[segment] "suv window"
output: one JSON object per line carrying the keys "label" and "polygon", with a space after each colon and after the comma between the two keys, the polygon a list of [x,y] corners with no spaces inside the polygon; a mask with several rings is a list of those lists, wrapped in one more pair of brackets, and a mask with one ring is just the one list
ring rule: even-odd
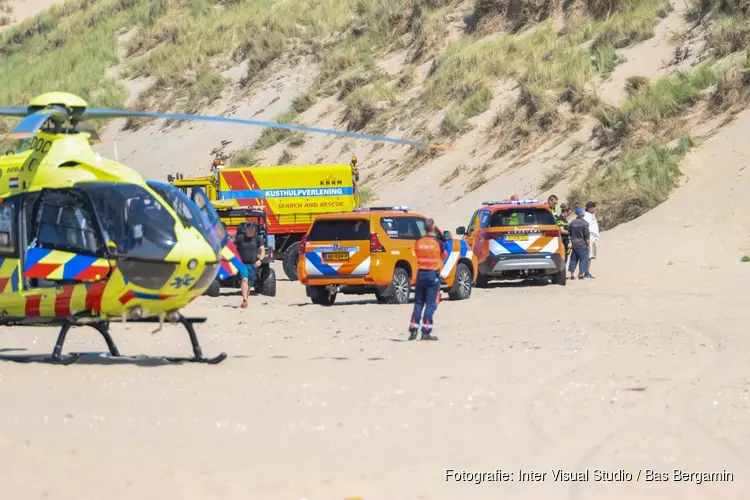
{"label": "suv window", "polygon": [[540,225],[556,225],[555,219],[550,211],[540,208],[520,208],[514,209],[499,210],[492,214],[490,222],[490,227]]}
{"label": "suv window", "polygon": [[417,240],[426,234],[424,228],[424,219],[419,217],[405,217],[382,217],[380,221],[381,226],[390,239],[398,239]]}
{"label": "suv window", "polygon": [[328,220],[319,220],[315,221],[307,237],[307,241],[357,240],[369,240],[370,236],[370,224],[368,219],[330,219]]}
{"label": "suv window", "polygon": [[485,228],[489,226],[490,218],[490,211],[488,210],[483,210],[481,211],[480,212],[480,226],[481,228]]}

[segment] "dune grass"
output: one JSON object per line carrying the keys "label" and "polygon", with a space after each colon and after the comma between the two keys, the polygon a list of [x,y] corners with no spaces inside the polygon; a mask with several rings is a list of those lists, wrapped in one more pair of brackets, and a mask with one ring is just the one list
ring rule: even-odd
{"label": "dune grass", "polygon": [[600,123],[594,132],[601,145],[608,147],[619,147],[623,142],[633,138],[637,133],[642,134],[648,131],[655,131],[682,114],[703,98],[703,92],[718,82],[721,71],[705,65],[693,71],[679,73],[659,79],[653,83],[640,87],[640,91],[634,87],[632,81],[628,86],[632,95],[619,109],[605,104],[594,111]]}
{"label": "dune grass", "polygon": [[598,216],[601,228],[606,230],[639,217],[665,201],[674,188],[678,185],[680,177],[679,161],[691,148],[693,143],[689,134],[680,137],[675,146],[670,147],[657,138],[643,148],[626,151],[604,169],[592,169],[584,181],[571,190],[567,198],[567,203],[574,207],[583,206],[588,199],[602,200],[598,209]]}
{"label": "dune grass", "polygon": [[[95,3],[69,0],[0,33],[0,105],[26,105],[31,98],[49,91],[67,91],[81,96],[93,106],[121,107],[126,96],[123,88],[115,79],[106,77],[106,69],[117,62],[117,41],[116,34],[121,27],[134,22],[145,7],[136,0],[106,0]],[[0,120],[0,132],[7,132],[12,122],[8,120]]]}
{"label": "dune grass", "polygon": [[750,3],[745,0],[690,0],[690,17],[695,21],[704,18],[711,18],[706,39],[707,45],[717,57],[725,56],[731,53],[745,50],[750,44]]}
{"label": "dune grass", "polygon": [[747,55],[712,65],[707,63],[695,69],[664,77],[649,84],[645,79],[635,78],[628,83],[630,98],[619,108],[601,106],[597,111],[600,122],[595,133],[602,145],[620,149],[620,153],[604,168],[593,168],[582,182],[570,191],[567,203],[578,207],[588,199],[601,200],[599,211],[602,228],[608,229],[637,217],[665,201],[680,179],[679,161],[693,146],[692,136],[680,132],[687,117],[692,114],[697,122],[704,116],[715,116],[719,113],[744,108],[750,103],[750,50]]}
{"label": "dune grass", "polygon": [[[569,102],[576,112],[587,111],[579,105],[588,103],[588,84],[596,73],[605,75],[611,72],[619,61],[615,49],[653,37],[653,29],[672,7],[667,0],[634,0],[618,4],[619,8],[614,14],[602,21],[583,11],[572,16],[563,32],[558,32],[550,20],[535,27],[533,32],[521,38],[511,35],[488,39],[473,35],[467,36],[450,45],[439,58],[425,88],[423,99],[428,106],[438,110],[453,103],[441,131],[448,136],[465,129],[465,123],[477,109],[476,94],[486,94],[498,80],[511,78],[517,81],[526,89],[536,89],[553,97],[553,101]],[[489,1],[476,3],[477,8],[482,7],[485,17],[495,10],[505,16],[501,2]],[[546,9],[544,2],[522,2],[524,6]],[[534,13],[528,13],[528,19],[538,19]],[[592,42],[588,48],[582,44],[587,41]]]}

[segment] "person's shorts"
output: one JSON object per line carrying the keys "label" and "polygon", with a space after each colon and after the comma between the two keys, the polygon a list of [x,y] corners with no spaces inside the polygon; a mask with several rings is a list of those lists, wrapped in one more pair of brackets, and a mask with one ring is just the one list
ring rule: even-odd
{"label": "person's shorts", "polygon": [[598,239],[591,239],[590,244],[590,251],[589,258],[592,259],[596,259],[598,254],[598,251],[599,243]]}
{"label": "person's shorts", "polygon": [[256,273],[256,269],[255,265],[246,264],[239,267],[239,273],[242,279],[248,279],[249,282],[252,283],[254,282]]}

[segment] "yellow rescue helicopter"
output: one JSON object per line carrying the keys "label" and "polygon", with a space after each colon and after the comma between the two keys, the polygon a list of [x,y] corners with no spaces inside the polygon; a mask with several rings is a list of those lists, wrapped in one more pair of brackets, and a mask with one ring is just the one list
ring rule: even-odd
{"label": "yellow rescue helicopter", "polygon": [[190,335],[194,356],[163,358],[171,362],[195,361],[216,364],[226,359],[226,352],[212,358],[204,357],[193,326],[207,319],[183,317],[181,309],[202,294],[220,273],[231,274],[241,265],[213,206],[199,187],[189,196],[168,184],[146,180],[133,169],[95,153],[90,145],[101,141],[87,120],[132,117],[159,118],[241,124],[322,133],[422,147],[450,149],[440,145],[326,129],[224,117],[89,108],[86,100],[65,92],[51,92],[35,98],[25,107],[0,108],[0,116],[23,118],[7,137],[24,141],[18,151],[0,157],[0,325],[15,326],[53,325],[61,328],[51,356],[2,355],[0,359],[25,362],[37,360],[66,364],[79,360],[80,352],[63,356],[63,346],[70,327],[86,325],[95,328],[106,341],[110,356],[121,356],[109,332],[110,322],[120,321],[181,323]]}

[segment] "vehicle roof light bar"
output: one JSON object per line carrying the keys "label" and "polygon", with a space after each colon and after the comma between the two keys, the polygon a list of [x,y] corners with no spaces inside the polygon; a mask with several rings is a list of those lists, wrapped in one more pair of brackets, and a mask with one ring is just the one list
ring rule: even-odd
{"label": "vehicle roof light bar", "polygon": [[398,211],[409,212],[410,208],[409,206],[381,206],[378,207],[355,208],[351,211],[356,212],[379,211]]}
{"label": "vehicle roof light bar", "polygon": [[534,204],[539,203],[539,200],[533,199],[527,199],[525,200],[513,200],[491,201],[483,201],[481,205],[495,205],[508,204],[515,205],[530,204]]}

